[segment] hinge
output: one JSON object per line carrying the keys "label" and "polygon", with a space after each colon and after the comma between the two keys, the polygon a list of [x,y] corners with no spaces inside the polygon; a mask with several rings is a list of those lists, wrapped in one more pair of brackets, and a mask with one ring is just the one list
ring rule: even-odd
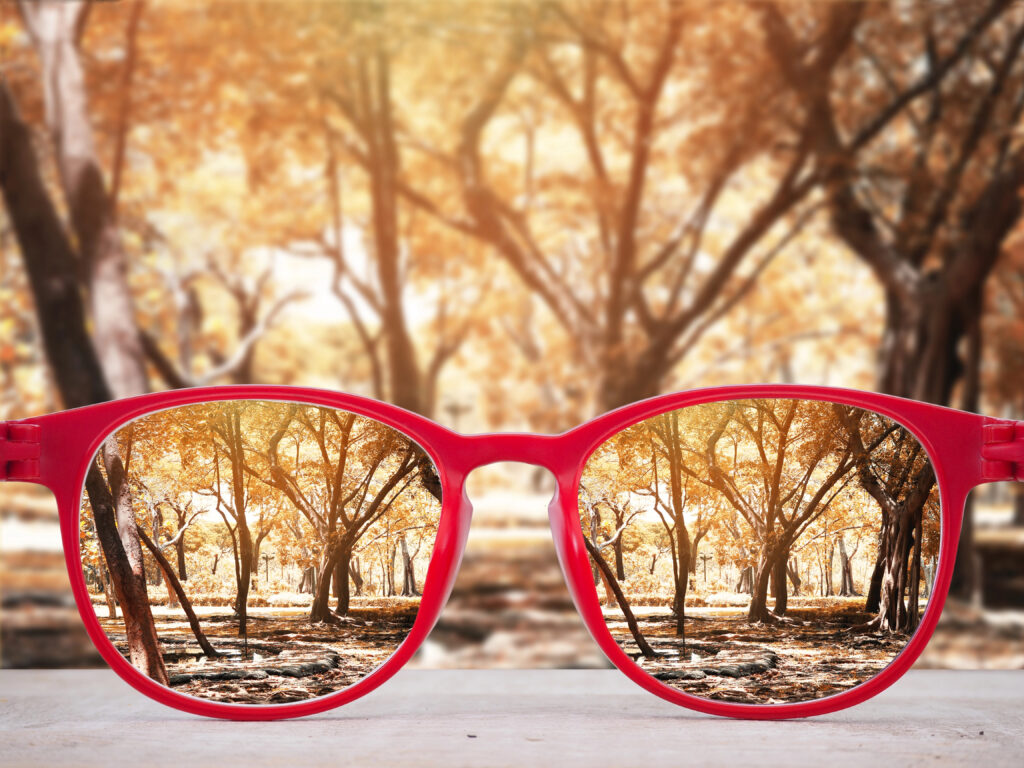
{"label": "hinge", "polygon": [[1008,421],[999,421],[983,425],[982,466],[983,479],[990,482],[1016,480],[1024,480],[1024,422]]}
{"label": "hinge", "polygon": [[40,429],[38,425],[13,422],[0,422],[0,481],[30,481],[39,479],[40,467]]}

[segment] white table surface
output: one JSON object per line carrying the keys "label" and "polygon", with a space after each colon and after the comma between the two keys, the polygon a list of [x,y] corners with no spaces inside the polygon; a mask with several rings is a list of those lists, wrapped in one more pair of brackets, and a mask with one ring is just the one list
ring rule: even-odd
{"label": "white table surface", "polygon": [[190,716],[145,699],[106,670],[44,671],[0,671],[0,766],[213,766],[488,766],[652,766],[761,765],[856,767],[922,765],[1024,766],[1024,671],[998,672],[914,671],[875,699],[840,713],[807,720],[772,722],[737,721],[699,715],[667,703],[640,689],[617,671],[569,670],[452,671],[406,670],[365,698],[327,713],[299,720],[258,723],[225,722]]}

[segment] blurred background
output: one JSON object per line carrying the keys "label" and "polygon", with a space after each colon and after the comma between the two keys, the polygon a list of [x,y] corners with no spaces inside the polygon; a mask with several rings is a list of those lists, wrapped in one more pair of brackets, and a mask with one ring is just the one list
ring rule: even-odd
{"label": "blurred background", "polygon": [[[871,389],[1008,418],[1024,418],[1024,251],[1020,189],[1024,183],[1024,6],[1004,0],[893,2],[413,2],[126,0],[99,3],[0,1],[0,419],[14,419],[117,396],[201,384],[258,382],[319,386],[385,399],[462,431],[561,431],[609,409],[661,392],[733,383],[794,382]],[[497,465],[473,474],[474,529],[454,596],[416,663],[429,667],[604,666],[564,588],[546,525],[551,478],[528,467]],[[921,665],[1024,668],[1024,498],[1018,485],[994,484],[974,492],[961,542],[953,595]],[[5,667],[97,665],[69,592],[53,498],[30,485],[0,487],[0,657]]]}

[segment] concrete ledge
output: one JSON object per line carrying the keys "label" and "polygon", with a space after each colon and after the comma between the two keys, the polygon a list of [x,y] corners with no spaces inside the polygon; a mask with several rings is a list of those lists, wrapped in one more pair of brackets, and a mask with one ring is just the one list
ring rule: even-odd
{"label": "concrete ledge", "polygon": [[735,721],[702,716],[673,706],[641,690],[617,671],[404,671],[376,692],[346,707],[307,719],[270,723],[233,723],[192,717],[147,700],[105,670],[47,671],[0,671],[0,763],[6,767],[57,764],[84,766],[244,765],[417,766],[627,766],[784,765],[788,766],[949,765],[1020,766],[1024,731],[1024,671],[1004,672],[913,671],[881,696],[845,712],[810,720],[775,722]]}

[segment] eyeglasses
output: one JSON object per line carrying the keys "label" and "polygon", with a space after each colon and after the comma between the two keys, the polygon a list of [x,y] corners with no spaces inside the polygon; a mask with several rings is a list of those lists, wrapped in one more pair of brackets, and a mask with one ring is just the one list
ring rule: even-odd
{"label": "eyeglasses", "polygon": [[549,514],[556,550],[575,604],[593,637],[613,664],[641,686],[667,700],[704,713],[747,718],[800,717],[830,712],[864,701],[896,681],[918,657],[935,627],[949,587],[967,492],[980,483],[1022,478],[1024,425],[872,393],[803,386],[761,386],[707,389],[658,397],[618,409],[561,435],[459,435],[418,415],[366,398],[303,388],[250,386],[170,391],[0,425],[0,479],[41,483],[57,495],[66,558],[77,607],[99,652],[122,678],[149,697],[191,713],[236,719],[269,719],[313,714],[357,699],[383,683],[408,661],[437,620],[455,579],[473,513],[463,485],[470,470],[499,460],[540,465],[558,479]]}

